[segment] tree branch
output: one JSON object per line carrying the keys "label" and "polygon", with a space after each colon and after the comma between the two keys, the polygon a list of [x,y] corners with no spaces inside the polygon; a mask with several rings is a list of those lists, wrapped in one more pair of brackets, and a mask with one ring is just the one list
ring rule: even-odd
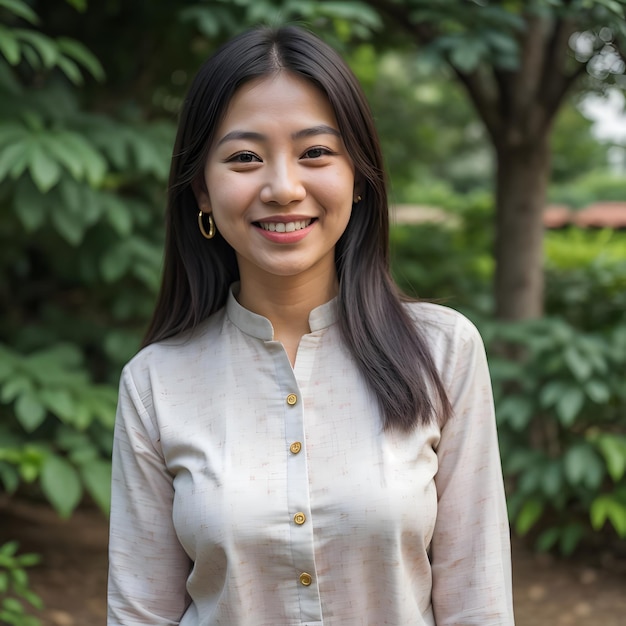
{"label": "tree branch", "polygon": [[549,123],[559,107],[563,99],[573,84],[586,70],[586,64],[581,64],[573,73],[568,73],[566,69],[568,59],[569,39],[576,30],[576,26],[573,20],[568,18],[563,18],[556,21],[553,32],[548,44],[547,52],[545,56],[539,90],[537,95],[541,100],[546,116],[546,120],[539,120],[540,124]]}
{"label": "tree branch", "polygon": [[529,109],[535,103],[542,80],[542,76],[545,69],[547,30],[546,19],[535,15],[525,15],[527,27],[520,41],[520,66],[518,72],[512,76],[510,83],[511,93],[511,117],[514,122],[526,124]]}
{"label": "tree branch", "polygon": [[487,85],[487,80],[477,69],[469,73],[460,71],[459,69],[450,64],[453,70],[469,95],[494,142],[498,141],[502,131],[503,125],[503,119],[500,113],[498,104],[499,100],[496,94],[490,91]]}
{"label": "tree branch", "polygon": [[513,106],[515,77],[517,73],[510,70],[504,70],[492,64],[492,71],[495,83],[498,89],[500,98],[499,103],[499,109],[501,117],[504,120],[510,117]]}
{"label": "tree branch", "polygon": [[561,81],[559,81],[559,90],[554,92],[551,98],[546,100],[546,118],[545,123],[549,124],[556,114],[563,100],[574,85],[587,71],[587,64],[580,64],[575,71],[563,76]]}
{"label": "tree branch", "polygon": [[[465,88],[476,108],[488,131],[494,138],[498,136],[502,126],[502,122],[499,112],[499,98],[494,89],[490,89],[488,79],[477,70],[470,72],[463,72],[457,68],[447,59],[449,65]],[[428,22],[413,23],[406,5],[392,3],[387,0],[365,0],[367,4],[395,23],[417,43],[421,45],[427,45],[433,42],[440,34],[436,26]]]}
{"label": "tree branch", "polygon": [[432,24],[424,23],[416,24],[412,23],[411,16],[407,6],[403,4],[390,2],[387,0],[364,0],[366,4],[372,7],[381,15],[385,16],[396,24],[405,32],[412,37],[416,39],[418,43],[425,45],[433,41],[436,37],[438,33]]}

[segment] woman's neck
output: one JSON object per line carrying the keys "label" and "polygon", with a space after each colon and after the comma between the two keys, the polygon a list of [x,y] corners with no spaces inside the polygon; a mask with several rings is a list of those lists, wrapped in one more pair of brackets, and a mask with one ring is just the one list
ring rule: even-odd
{"label": "woman's neck", "polygon": [[245,272],[240,276],[240,290],[238,296],[239,303],[250,311],[265,317],[271,322],[274,329],[274,339],[283,343],[293,366],[298,345],[302,336],[310,332],[309,316],[312,310],[330,300],[337,295],[338,285],[336,273],[329,274],[287,277],[269,276],[247,276]]}

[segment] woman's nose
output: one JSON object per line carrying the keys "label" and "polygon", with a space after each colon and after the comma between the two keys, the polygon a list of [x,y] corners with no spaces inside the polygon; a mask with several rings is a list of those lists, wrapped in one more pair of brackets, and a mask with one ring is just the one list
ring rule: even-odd
{"label": "woman's nose", "polygon": [[306,190],[299,174],[297,164],[290,163],[285,160],[278,163],[273,167],[268,169],[268,178],[263,187],[260,194],[261,200],[265,203],[274,203],[283,206],[303,200],[306,195]]}

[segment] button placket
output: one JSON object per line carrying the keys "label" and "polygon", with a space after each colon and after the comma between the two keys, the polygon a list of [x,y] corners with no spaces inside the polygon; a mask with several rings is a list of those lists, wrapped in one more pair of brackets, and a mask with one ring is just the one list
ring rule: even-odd
{"label": "button placket", "polygon": [[294,571],[294,578],[298,588],[299,601],[302,623],[321,623],[321,604],[318,587],[315,576],[314,537],[310,513],[309,484],[306,454],[304,454],[304,403],[301,395],[296,393],[287,395],[285,410],[285,424],[288,495],[288,505],[291,512],[289,520],[291,528],[290,537]]}

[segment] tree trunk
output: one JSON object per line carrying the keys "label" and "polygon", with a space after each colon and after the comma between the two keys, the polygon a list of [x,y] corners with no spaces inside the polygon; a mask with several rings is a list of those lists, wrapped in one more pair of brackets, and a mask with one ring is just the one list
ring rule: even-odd
{"label": "tree trunk", "polygon": [[544,135],[530,140],[498,142],[496,146],[497,155],[496,204],[496,232],[495,253],[496,261],[495,284],[496,317],[507,320],[519,320],[540,317],[543,312],[543,223],[542,216],[546,199],[546,191],[550,168],[549,130]]}

